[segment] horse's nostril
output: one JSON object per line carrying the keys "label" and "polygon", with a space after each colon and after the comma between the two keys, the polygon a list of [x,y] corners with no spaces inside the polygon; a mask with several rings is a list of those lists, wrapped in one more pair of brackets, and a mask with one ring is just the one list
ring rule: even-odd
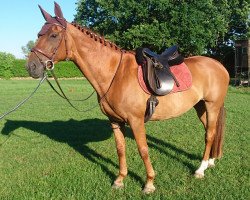
{"label": "horse's nostril", "polygon": [[30,70],[31,69],[35,68],[35,64],[34,63],[30,63],[28,66]]}
{"label": "horse's nostril", "polygon": [[36,66],[34,62],[30,62],[28,63],[27,63],[26,67],[29,71],[29,69],[34,69]]}
{"label": "horse's nostril", "polygon": [[34,70],[36,68],[36,64],[34,63],[33,62],[31,66]]}

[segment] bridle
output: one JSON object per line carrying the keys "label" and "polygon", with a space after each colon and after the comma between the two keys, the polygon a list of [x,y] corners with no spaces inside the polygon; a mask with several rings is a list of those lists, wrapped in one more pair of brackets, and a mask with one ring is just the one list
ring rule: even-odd
{"label": "bridle", "polygon": [[[67,46],[66,28],[67,27],[54,23],[50,25],[55,25],[59,26],[63,28],[61,32],[62,32],[62,36],[58,44],[54,49],[52,53],[52,55],[50,55],[42,50],[36,47],[33,47],[31,50],[37,57],[39,61],[44,67],[47,71],[50,71],[54,69],[54,60],[58,50],[64,38],[65,43],[66,53],[66,59],[64,60],[68,61],[69,59],[69,52]],[[40,54],[44,56],[45,57],[49,59],[45,61],[43,61],[39,55]]]}

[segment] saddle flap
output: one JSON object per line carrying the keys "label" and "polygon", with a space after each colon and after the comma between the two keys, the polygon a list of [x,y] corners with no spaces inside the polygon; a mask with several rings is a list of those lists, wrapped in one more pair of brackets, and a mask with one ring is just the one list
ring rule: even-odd
{"label": "saddle flap", "polygon": [[172,76],[167,69],[168,68],[163,67],[162,69],[156,69],[155,72],[155,78],[157,82],[156,86],[157,88],[157,93],[160,95],[164,95],[170,93],[173,88],[174,84],[174,80]]}
{"label": "saddle flap", "polygon": [[146,69],[144,69],[144,75],[147,85],[151,90],[153,94],[161,96],[165,95],[171,92],[172,89],[174,85],[174,80],[167,67],[164,67],[161,65],[152,61],[150,58],[146,57],[147,62],[146,67]]}

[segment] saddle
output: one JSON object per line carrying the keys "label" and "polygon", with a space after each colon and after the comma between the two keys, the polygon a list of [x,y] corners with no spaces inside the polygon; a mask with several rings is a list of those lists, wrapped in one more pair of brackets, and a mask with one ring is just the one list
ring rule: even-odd
{"label": "saddle", "polygon": [[147,106],[145,114],[145,118],[144,121],[146,122],[150,119],[154,112],[155,108],[159,102],[156,96],[162,96],[167,94],[171,92],[174,86],[174,82],[179,88],[179,84],[177,80],[170,70],[171,66],[180,64],[185,60],[178,52],[178,47],[179,46],[175,45],[167,49],[159,55],[147,48],[138,48],[136,51],[136,60],[138,64],[142,66],[144,80],[151,94],[151,95],[147,101]]}
{"label": "saddle", "polygon": [[174,81],[178,87],[180,85],[179,84],[177,80],[173,74],[171,73],[170,68],[171,66],[176,65],[182,63],[184,59],[178,52],[178,48],[176,45],[167,49],[162,53],[159,55],[147,48],[138,48],[136,51],[136,59],[138,64],[142,66],[143,72],[143,76],[147,86],[151,93],[156,96],[162,96],[167,94],[170,93],[174,86]]}

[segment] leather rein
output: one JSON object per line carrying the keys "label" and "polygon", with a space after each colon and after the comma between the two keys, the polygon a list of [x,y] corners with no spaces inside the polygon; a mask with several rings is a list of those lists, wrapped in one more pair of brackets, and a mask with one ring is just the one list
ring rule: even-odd
{"label": "leather rein", "polygon": [[[43,80],[45,76],[48,83],[52,89],[56,93],[62,98],[66,100],[69,104],[72,107],[76,110],[80,112],[87,112],[99,106],[99,105],[104,98],[105,98],[109,91],[112,85],[122,61],[123,56],[123,52],[121,49],[121,57],[117,68],[109,86],[107,90],[104,94],[99,100],[99,103],[92,107],[88,109],[84,110],[80,110],[74,105],[73,105],[71,101],[85,101],[89,99],[95,92],[94,90],[87,98],[80,100],[73,100],[68,98],[64,92],[54,72],[54,62],[55,56],[64,38],[65,43],[66,53],[66,61],[69,61],[69,53],[67,47],[67,39],[65,35],[66,31],[66,27],[60,25],[63,29],[62,28],[63,35],[60,40],[57,47],[53,50],[53,54],[49,55],[40,49],[35,47],[34,47],[30,50],[36,55],[39,61],[44,67],[46,71],[44,74]],[[49,80],[47,75],[47,71],[50,71],[52,76],[54,79],[59,89],[59,91],[55,89],[55,88]],[[43,55],[45,57],[49,59],[45,61],[44,61],[40,58],[39,54]],[[59,24],[54,24],[57,25]]]}

